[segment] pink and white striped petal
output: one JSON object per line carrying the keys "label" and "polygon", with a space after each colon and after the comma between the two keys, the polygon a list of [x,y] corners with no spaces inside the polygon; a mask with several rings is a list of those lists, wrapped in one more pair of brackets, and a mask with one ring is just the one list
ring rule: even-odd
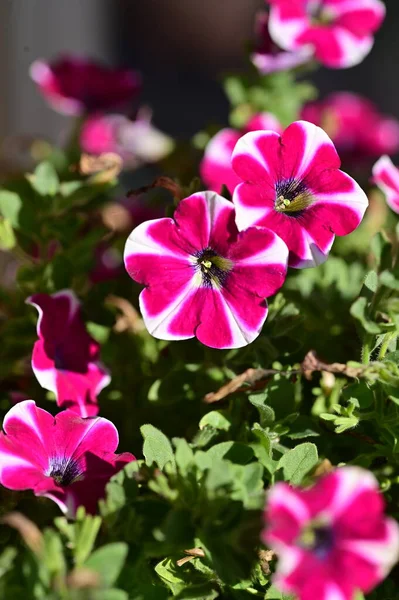
{"label": "pink and white striped petal", "polygon": [[390,158],[386,154],[377,161],[373,167],[372,174],[373,172],[373,182],[382,190],[386,197],[386,201],[393,211],[399,214],[399,169],[395,166]]}

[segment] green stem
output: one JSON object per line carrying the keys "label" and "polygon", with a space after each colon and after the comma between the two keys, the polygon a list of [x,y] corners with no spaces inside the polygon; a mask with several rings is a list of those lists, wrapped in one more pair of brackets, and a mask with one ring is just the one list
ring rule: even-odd
{"label": "green stem", "polygon": [[391,342],[393,340],[398,336],[398,332],[394,331],[395,332],[389,332],[385,334],[383,341],[381,345],[378,357],[378,360],[382,360],[385,356]]}
{"label": "green stem", "polygon": [[369,364],[371,355],[372,348],[371,344],[372,344],[374,337],[372,334],[367,333],[365,336],[363,346],[362,345],[361,358],[362,364],[366,364],[365,365]]}

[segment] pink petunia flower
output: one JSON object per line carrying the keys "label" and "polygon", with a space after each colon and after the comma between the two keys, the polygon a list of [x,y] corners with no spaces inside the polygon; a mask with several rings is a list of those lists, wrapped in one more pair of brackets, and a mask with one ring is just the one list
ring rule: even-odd
{"label": "pink petunia flower", "polygon": [[224,184],[228,189],[232,193],[237,185],[241,181],[232,168],[231,163],[232,153],[236,144],[242,135],[248,132],[260,130],[271,130],[281,133],[282,128],[277,118],[272,113],[261,113],[251,118],[245,127],[242,132],[231,128],[224,128],[216,134],[206,146],[205,153],[200,165],[200,174],[202,179],[208,188],[220,193]]}
{"label": "pink petunia flower", "polygon": [[399,149],[399,120],[381,115],[371,101],[356,94],[348,92],[338,92],[330,95],[324,100],[309,103],[303,108],[301,118],[322,127],[334,142],[342,158],[351,162],[358,162],[363,159],[384,154],[395,154]]}
{"label": "pink petunia flower", "polygon": [[37,407],[33,400],[25,400],[10,409],[3,420],[3,430],[0,434],[0,483],[7,488],[13,490],[32,490],[36,496],[45,496],[56,502],[62,511],[72,516],[80,505],[84,506],[88,512],[95,513],[99,499],[104,497],[105,487],[110,478],[135,458],[131,453],[114,454],[118,444],[118,431],[111,422],[103,418],[81,418],[69,410],[62,411],[54,417],[46,411]]}
{"label": "pink petunia flower", "polygon": [[234,205],[214,192],[200,192],[180,201],[173,218],[156,219],[139,225],[128,238],[125,249],[125,265],[130,277],[147,287],[140,294],[140,307],[146,327],[154,337],[166,340],[180,340],[195,337],[205,345],[216,348],[237,348],[247,345],[258,336],[267,315],[267,304],[265,299],[281,287],[285,279],[288,250],[281,239],[271,231],[261,228],[252,228],[240,233],[236,229]]}
{"label": "pink petunia flower", "polygon": [[373,181],[385,194],[387,203],[393,211],[399,214],[399,170],[392,162],[388,156],[382,156],[375,164],[372,171],[373,175]]}
{"label": "pink petunia flower", "polygon": [[173,140],[160,131],[151,124],[151,113],[146,110],[140,110],[135,120],[131,120],[121,114],[112,114],[108,115],[96,114],[89,117],[82,126],[80,137],[80,143],[83,151],[95,155],[107,152],[113,152],[119,155],[123,160],[126,168],[136,169],[143,164],[157,162],[169,154],[173,147]]}
{"label": "pink petunia flower", "polygon": [[236,222],[240,230],[253,226],[263,226],[272,229],[284,240],[290,251],[289,266],[297,268],[312,267],[325,261],[333,243],[335,235],[345,235],[351,233],[360,223],[368,204],[367,196],[352,178],[340,170],[340,159],[331,140],[321,128],[301,120],[290,125],[281,136],[271,130],[248,133],[239,140],[233,153],[232,166],[243,182],[234,189],[233,199],[236,209]]}
{"label": "pink petunia flower", "polygon": [[283,50],[274,42],[270,36],[268,22],[269,18],[268,13],[263,11],[256,14],[255,33],[257,42],[255,46],[254,51],[251,55],[251,61],[257,68],[262,75],[267,75],[271,73],[283,71],[291,69],[307,62],[312,55],[312,51],[303,47],[300,51],[290,52]]}
{"label": "pink petunia flower", "polygon": [[63,290],[52,295],[42,294],[36,294],[27,299],[27,303],[36,307],[39,313],[37,328],[39,340],[35,343],[32,358],[32,367],[36,377],[42,387],[55,393],[58,406],[68,408],[84,417],[98,414],[97,396],[104,387],[109,384],[111,379],[108,372],[99,360],[100,346],[87,332],[81,314],[79,302],[71,290]]}
{"label": "pink petunia flower", "polygon": [[30,66],[30,75],[51,107],[61,113],[68,115],[79,115],[96,111],[113,110],[123,107],[135,99],[141,87],[141,80],[139,74],[133,70],[111,68],[86,59],[66,55],[51,63],[41,60],[37,60]]}
{"label": "pink petunia flower", "polygon": [[329,68],[347,68],[359,64],[370,51],[374,43],[373,34],[378,30],[385,16],[385,4],[379,0],[268,0],[270,6],[269,30],[273,40],[283,48],[290,51],[297,51],[304,48],[312,48],[317,60]]}
{"label": "pink petunia flower", "polygon": [[293,488],[284,483],[277,483],[270,491],[265,515],[266,527],[262,535],[263,541],[276,552],[279,559],[275,580],[276,586],[285,593],[293,593],[301,600],[353,600],[356,590],[368,592],[384,579],[399,557],[399,525],[392,519],[384,516],[384,502],[378,488],[378,483],[371,473],[358,467],[342,467],[321,479],[310,489]]}

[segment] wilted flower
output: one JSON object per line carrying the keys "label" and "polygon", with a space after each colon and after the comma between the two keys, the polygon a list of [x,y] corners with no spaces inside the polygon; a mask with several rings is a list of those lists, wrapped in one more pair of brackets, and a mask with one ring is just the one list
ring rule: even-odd
{"label": "wilted flower", "polygon": [[79,505],[83,505],[89,513],[96,513],[98,500],[104,496],[105,486],[109,479],[127,464],[136,459],[131,453],[114,454],[118,444],[118,432],[111,422],[103,418],[81,418],[69,410],[62,411],[54,417],[46,411],[37,407],[33,400],[26,400],[11,408],[4,418],[3,430],[0,434],[0,483],[7,488],[14,490],[33,490],[36,496],[45,496],[56,502],[63,512],[73,515]]}
{"label": "wilted flower", "polygon": [[135,70],[111,68],[86,59],[66,55],[51,63],[41,60],[37,60],[31,65],[30,72],[31,77],[38,85],[41,92],[51,107],[61,113],[69,115],[78,115],[100,111],[122,108],[136,98],[141,86],[141,80],[139,75]]}
{"label": "wilted flower", "polygon": [[236,223],[240,230],[253,226],[263,226],[272,229],[284,240],[290,250],[289,265],[297,268],[312,267],[325,261],[331,248],[335,235],[346,235],[353,231],[360,223],[368,204],[367,196],[359,186],[350,176],[339,170],[340,160],[333,143],[321,128],[302,120],[290,125],[281,136],[274,131],[260,131],[247,133],[238,142],[233,153],[232,166],[243,182],[234,189],[233,199],[236,209]]}
{"label": "wilted flower", "polygon": [[288,52],[280,48],[272,39],[269,32],[268,21],[268,14],[264,11],[257,13],[255,27],[256,43],[254,51],[251,55],[251,60],[261,74],[266,75],[275,72],[291,69],[307,62],[312,55],[311,51],[305,48],[295,52]]}
{"label": "wilted flower", "polygon": [[92,154],[99,154],[111,152],[118,154],[123,159],[125,168],[136,168],[143,164],[157,162],[170,153],[173,147],[173,140],[153,126],[151,122],[151,114],[145,110],[140,110],[135,120],[131,120],[121,114],[100,115],[102,114],[93,115],[86,120],[82,127],[80,138],[80,143],[83,151]]}
{"label": "wilted flower", "polygon": [[200,192],[180,201],[173,218],[164,218],[146,222],[134,229],[127,241],[125,249],[125,267],[133,279],[147,287],[140,294],[140,307],[146,327],[154,337],[167,340],[178,340],[196,337],[205,345],[217,348],[234,348],[244,346],[253,341],[259,334],[267,315],[267,304],[265,298],[275,293],[283,283],[286,275],[287,247],[275,233],[263,228],[251,228],[239,234],[235,224],[235,211],[232,203],[213,192]]}
{"label": "wilted flower", "polygon": [[36,294],[27,299],[28,303],[36,307],[39,313],[37,328],[39,340],[35,343],[32,358],[32,368],[39,382],[42,387],[55,393],[58,406],[68,408],[84,417],[98,414],[97,396],[100,392],[110,381],[110,376],[108,372],[99,360],[100,346],[87,332],[81,314],[79,302],[71,290],[63,290],[52,295],[42,294]]}
{"label": "wilted flower", "polygon": [[261,113],[251,118],[245,127],[242,131],[230,128],[221,129],[208,143],[205,150],[204,156],[200,165],[200,171],[201,177],[208,188],[220,193],[224,184],[232,194],[233,190],[241,181],[232,168],[231,163],[232,153],[237,142],[242,135],[250,131],[265,130],[272,130],[280,133],[283,129],[276,117],[270,113]]}
{"label": "wilted flower", "polygon": [[379,0],[268,0],[270,7],[269,29],[273,40],[283,48],[290,51],[296,51],[306,48],[312,48],[316,58],[323,64],[332,68],[344,68],[351,67],[361,62],[370,51],[374,43],[373,35],[379,28],[385,16],[385,4]]}
{"label": "wilted flower", "polygon": [[373,168],[373,181],[384,193],[386,197],[386,201],[393,211],[399,214],[399,170],[392,162],[388,156],[382,156],[376,163]]}
{"label": "wilted flower", "polygon": [[302,110],[302,118],[323,128],[334,142],[342,158],[351,162],[358,162],[365,158],[387,154],[396,153],[399,149],[399,120],[381,115],[371,101],[356,94],[348,92],[339,92],[329,95],[325,100],[308,103]]}
{"label": "wilted flower", "polygon": [[291,488],[287,483],[278,483],[270,490],[266,511],[266,528],[263,533],[263,541],[277,553],[279,560],[274,584],[285,593],[296,594],[299,600],[354,600],[356,590],[368,592],[384,579],[399,557],[399,527],[397,523],[384,515],[384,501],[378,489],[378,483],[371,473],[357,467],[342,467],[323,477],[310,489]]}

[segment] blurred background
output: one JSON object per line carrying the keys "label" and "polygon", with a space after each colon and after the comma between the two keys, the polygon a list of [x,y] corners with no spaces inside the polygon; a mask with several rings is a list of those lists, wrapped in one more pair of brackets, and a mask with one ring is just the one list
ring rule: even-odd
{"label": "blurred background", "polygon": [[[228,104],[220,85],[220,76],[224,73],[245,68],[245,43],[252,38],[255,12],[266,5],[263,0],[92,0],[0,0],[0,75],[2,83],[2,94],[0,106],[0,138],[12,134],[41,134],[56,140],[66,128],[67,119],[48,108],[27,74],[29,67],[35,58],[51,59],[63,51],[92,57],[116,65],[130,66],[142,71],[144,84],[142,100],[154,109],[154,123],[166,132],[178,137],[190,136],[209,123],[226,124]],[[399,79],[397,75],[399,60],[399,4],[397,0],[386,0],[387,18],[377,35],[373,51],[358,67],[337,71],[320,69],[314,77],[323,95],[333,90],[349,90],[361,93],[374,101],[382,112],[399,118]]]}

